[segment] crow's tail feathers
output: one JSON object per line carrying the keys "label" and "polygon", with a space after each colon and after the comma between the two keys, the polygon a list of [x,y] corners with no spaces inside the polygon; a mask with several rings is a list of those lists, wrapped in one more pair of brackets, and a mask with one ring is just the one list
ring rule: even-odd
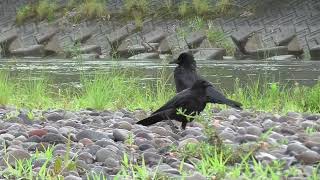
{"label": "crow's tail feathers", "polygon": [[136,124],[140,124],[146,126],[148,126],[154,124],[163,120],[163,117],[162,116],[158,114],[153,114],[155,115],[151,115],[151,116],[137,122]]}
{"label": "crow's tail feathers", "polygon": [[242,110],[242,106],[241,108],[242,104],[233,100],[227,99],[226,100],[224,103],[227,105],[232,107],[236,109]]}

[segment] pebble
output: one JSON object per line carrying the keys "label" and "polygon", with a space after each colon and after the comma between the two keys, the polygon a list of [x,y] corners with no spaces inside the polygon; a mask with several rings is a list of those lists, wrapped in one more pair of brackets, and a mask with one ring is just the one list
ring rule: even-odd
{"label": "pebble", "polygon": [[[12,165],[16,162],[13,155],[20,159],[31,159],[37,150],[40,154],[53,147],[53,160],[48,163],[48,167],[54,167],[54,159],[58,156],[64,157],[68,151],[66,143],[70,141],[70,150],[69,155],[77,165],[75,170],[61,172],[66,180],[86,179],[94,174],[99,180],[98,173],[105,178],[115,178],[123,166],[122,159],[126,153],[129,162],[134,164],[144,159],[147,171],[151,173],[157,171],[162,173],[166,176],[178,179],[213,179],[218,177],[206,177],[197,172],[196,166],[202,161],[200,155],[194,157],[187,152],[182,152],[193,149],[184,149],[189,144],[194,144],[194,147],[211,139],[207,135],[203,124],[197,122],[189,123],[187,130],[180,130],[177,134],[173,133],[165,121],[148,127],[135,124],[138,120],[137,116],[148,116],[144,111],[130,112],[126,110],[120,110],[116,112],[106,111],[98,111],[90,109],[73,112],[58,110],[51,112],[33,111],[40,115],[44,114],[46,121],[35,121],[29,124],[18,118],[13,122],[1,120],[1,114],[2,110],[0,106],[0,156],[9,158]],[[270,113],[245,111],[237,111],[233,109],[216,110],[211,119],[218,136],[226,146],[230,146],[236,152],[240,150],[247,151],[258,148],[254,155],[256,160],[260,163],[270,163],[276,161],[284,162],[284,167],[282,172],[291,167],[297,168],[300,173],[294,176],[287,177],[289,179],[300,178],[304,176],[310,176],[315,167],[320,161],[320,134],[319,129],[320,119],[318,115],[306,114],[291,112],[284,116]],[[33,171],[38,173],[46,161],[45,156],[33,160]],[[0,157],[0,169],[5,169],[4,161]],[[239,175],[238,179],[246,179],[245,175]],[[264,132],[268,132],[268,136],[261,138]],[[230,173],[226,173],[225,179],[229,179]],[[312,133],[305,130],[312,127]],[[252,172],[254,169],[253,165],[249,162]],[[3,153],[5,148],[8,153]]]}

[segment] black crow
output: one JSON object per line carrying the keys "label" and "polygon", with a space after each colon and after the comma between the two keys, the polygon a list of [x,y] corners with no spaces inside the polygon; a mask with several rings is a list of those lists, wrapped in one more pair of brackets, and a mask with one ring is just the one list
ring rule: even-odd
{"label": "black crow", "polygon": [[[170,100],[164,105],[150,115],[150,117],[144,119],[137,122],[137,124],[142,124],[140,125],[148,126],[164,120],[169,120],[170,124],[171,125],[173,124],[170,120],[176,120],[182,123],[181,126],[182,129],[185,129],[188,122],[193,120],[194,118],[185,116],[188,115],[192,116],[202,112],[206,105],[206,88],[212,85],[206,81],[202,80],[197,80],[191,87],[184,90],[177,94]],[[183,114],[182,114],[177,111],[180,109],[182,110]]]}
{"label": "black crow", "polygon": [[[178,58],[175,60],[170,62],[170,64],[178,64],[174,71],[174,76],[176,87],[176,91],[177,93],[187,88],[190,88],[194,82],[200,79],[206,81],[206,80],[197,74],[196,67],[197,69],[196,62],[192,54],[187,52],[185,52],[180,54]],[[242,110],[241,109],[242,104],[238,102],[231,100],[227,98],[212,85],[207,88],[207,92],[206,93],[208,98],[208,102],[220,104],[225,104],[232,107],[238,109]]]}

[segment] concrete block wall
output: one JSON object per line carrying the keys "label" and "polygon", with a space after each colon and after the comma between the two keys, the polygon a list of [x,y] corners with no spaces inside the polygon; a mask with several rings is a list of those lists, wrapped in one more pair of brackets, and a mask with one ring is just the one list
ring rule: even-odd
{"label": "concrete block wall", "polygon": [[[214,24],[222,29],[226,34],[231,34],[237,31],[250,31],[255,30],[261,34],[265,46],[273,46],[275,40],[278,34],[285,33],[290,31],[296,33],[301,45],[306,49],[320,43],[320,0],[291,0],[280,4],[278,0],[264,0],[265,4],[263,8],[259,9],[259,13],[251,16],[245,17],[222,18],[213,20]],[[0,0],[0,33],[11,31],[15,31],[18,33],[21,43],[25,46],[36,44],[34,36],[40,33],[44,33],[53,27],[60,27],[59,39],[65,46],[69,46],[71,42],[74,33],[83,29],[90,29],[93,33],[93,38],[87,43],[94,43],[102,46],[103,52],[107,52],[110,48],[106,39],[106,35],[123,25],[116,22],[112,22],[100,23],[95,21],[89,22],[85,22],[75,26],[66,22],[62,19],[56,21],[50,24],[45,22],[35,23],[27,23],[21,26],[16,26],[14,22],[16,11],[20,6],[30,2],[35,2],[35,0]],[[161,28],[172,33],[181,23],[179,20],[169,20],[163,21],[155,20],[153,21],[148,21],[143,29],[144,33],[156,28]],[[124,0],[109,0],[108,9],[121,9]],[[255,2],[260,2],[256,0],[234,0],[239,7],[245,7]],[[153,4],[163,2],[158,0],[152,0]],[[65,3],[67,0],[59,0],[58,3]],[[240,8],[239,11],[244,9]]]}

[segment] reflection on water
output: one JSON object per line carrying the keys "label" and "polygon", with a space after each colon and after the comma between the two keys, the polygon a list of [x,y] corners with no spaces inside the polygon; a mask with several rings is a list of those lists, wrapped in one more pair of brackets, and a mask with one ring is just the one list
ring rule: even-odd
{"label": "reflection on water", "polygon": [[[199,72],[213,83],[218,85],[223,88],[233,88],[234,80],[238,78],[241,84],[245,85],[250,82],[255,81],[260,77],[260,79],[268,78],[269,81],[290,84],[297,83],[310,86],[316,83],[320,76],[320,61],[277,61],[235,60],[230,60],[226,61],[198,61]],[[13,75],[18,74],[30,74],[34,77],[38,77],[42,73],[48,74],[55,84],[74,83],[78,83],[80,72],[87,74],[94,71],[109,72],[112,70],[119,71],[125,71],[127,70],[134,71],[136,76],[140,76],[143,81],[148,81],[156,79],[159,72],[164,66],[168,66],[171,69],[167,72],[172,72],[174,65],[169,65],[165,62],[161,60],[129,60],[125,59],[119,60],[110,60],[106,59],[102,60],[87,61],[81,62],[75,60],[65,59],[0,59],[0,69],[5,70],[9,70]]]}

